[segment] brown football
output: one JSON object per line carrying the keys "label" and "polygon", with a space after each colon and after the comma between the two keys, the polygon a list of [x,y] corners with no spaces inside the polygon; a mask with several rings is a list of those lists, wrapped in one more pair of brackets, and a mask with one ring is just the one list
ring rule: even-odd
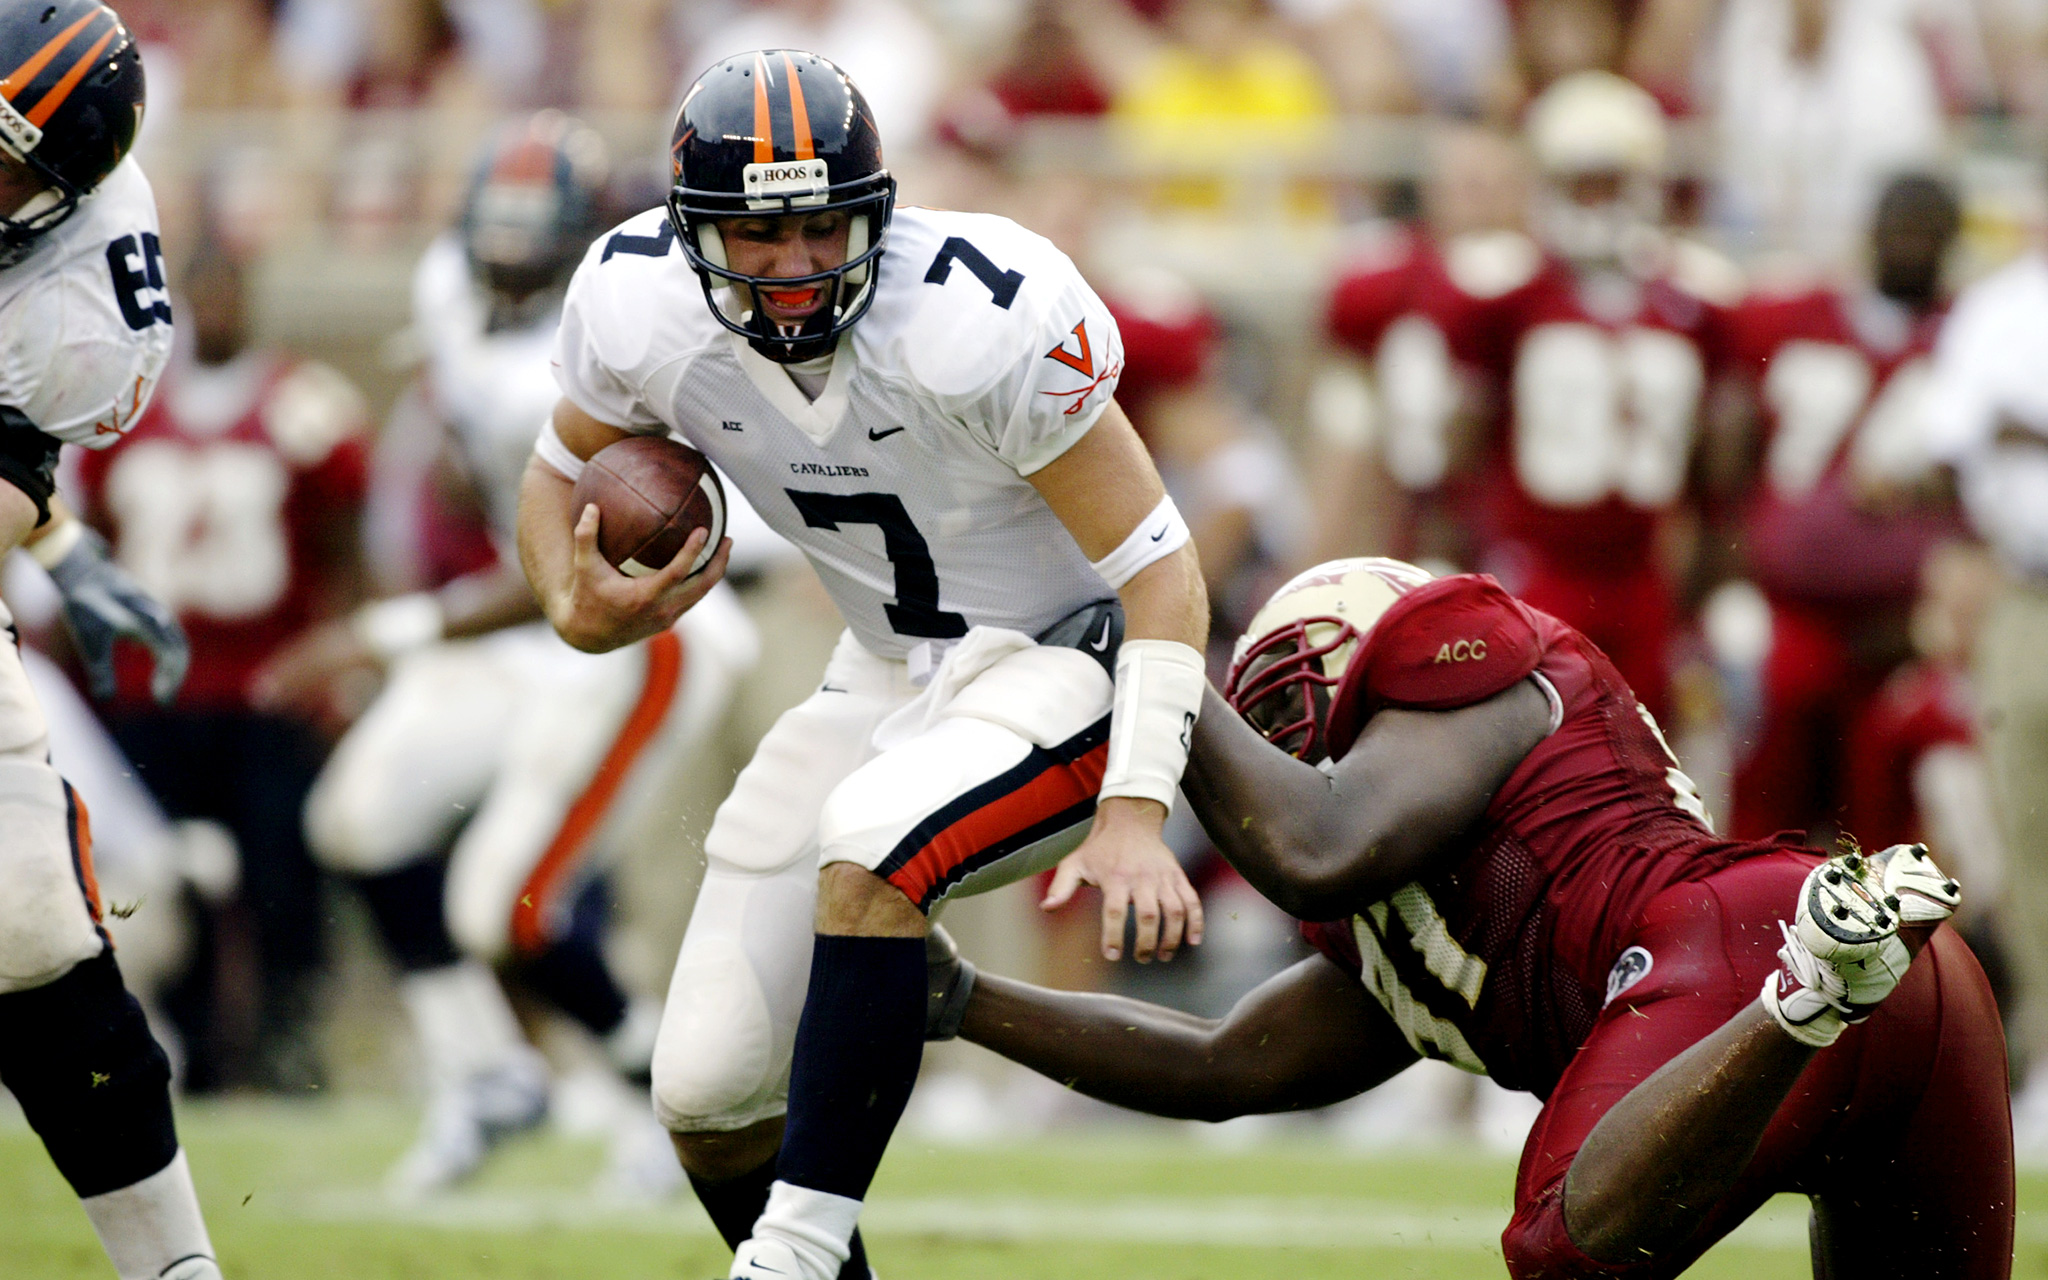
{"label": "brown football", "polygon": [[707,528],[711,531],[691,572],[699,572],[714,554],[725,532],[726,506],[720,482],[704,453],[666,437],[640,436],[611,444],[590,458],[574,487],[571,504],[572,518],[579,518],[586,504],[597,504],[600,516],[597,546],[608,562],[628,576],[646,576],[668,565],[696,529]]}

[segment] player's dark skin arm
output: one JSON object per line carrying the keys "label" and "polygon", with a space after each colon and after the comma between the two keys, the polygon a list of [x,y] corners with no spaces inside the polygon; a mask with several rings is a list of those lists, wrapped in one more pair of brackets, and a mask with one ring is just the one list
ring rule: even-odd
{"label": "player's dark skin arm", "polygon": [[1503,782],[1548,731],[1550,710],[1545,694],[1527,679],[1472,707],[1443,712],[1388,710],[1376,714],[1330,774],[1272,747],[1211,688],[1207,689],[1183,789],[1222,855],[1259,891],[1293,916],[1310,920],[1341,919],[1424,874],[1474,826]]}
{"label": "player's dark skin arm", "polygon": [[1329,1105],[1382,1083],[1417,1058],[1387,1016],[1357,981],[1319,955],[1277,974],[1240,1000],[1223,1019],[1206,1019],[1124,997],[1054,991],[991,974],[978,977],[959,1035],[1099,1100],[1154,1114],[1203,1121]]}

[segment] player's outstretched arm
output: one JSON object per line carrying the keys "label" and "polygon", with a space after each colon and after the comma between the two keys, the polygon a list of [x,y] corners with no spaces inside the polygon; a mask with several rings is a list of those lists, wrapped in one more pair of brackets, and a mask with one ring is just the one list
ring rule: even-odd
{"label": "player's outstretched arm", "polygon": [[1415,1061],[1415,1053],[1360,983],[1319,954],[1297,963],[1245,995],[1223,1019],[1205,1019],[1121,996],[1055,991],[991,974],[978,974],[959,1035],[1094,1098],[1155,1115],[1208,1121],[1329,1105],[1372,1088]]}
{"label": "player's outstretched arm", "polygon": [[1329,774],[1272,746],[1209,688],[1183,788],[1218,849],[1253,886],[1291,915],[1308,920],[1342,919],[1421,875],[1439,857],[1456,850],[1509,774],[1548,732],[1550,708],[1542,692],[1527,679],[1474,706],[1439,712],[1387,709],[1376,714]]}
{"label": "player's outstretched arm", "polygon": [[[597,549],[598,511],[593,504],[579,513],[570,510],[574,483],[536,455],[530,460],[522,481],[518,522],[519,551],[526,575],[550,622],[571,646],[589,652],[606,652],[665,631],[722,578],[731,546],[725,539],[703,571],[688,573],[703,545],[704,531],[696,531],[668,566],[643,578],[629,578],[611,567]],[[566,399],[558,403],[553,419],[557,435],[571,453],[585,460],[631,433],[593,418]]]}
{"label": "player's outstretched arm", "polygon": [[[1196,553],[1181,524],[1181,545],[1128,574],[1108,569],[1147,536],[1165,497],[1163,484],[1123,411],[1112,402],[1080,440],[1029,478],[1084,552],[1116,587],[1127,618],[1111,727],[1111,762],[1093,827],[1081,847],[1062,862],[1043,904],[1050,909],[1066,902],[1081,883],[1094,883],[1103,890],[1103,952],[1111,961],[1120,957],[1127,916],[1135,919],[1134,959],[1171,958],[1183,941],[1199,945],[1204,927],[1200,899],[1160,834],[1181,766],[1207,637],[1208,604]],[[1187,724],[1160,694],[1176,682],[1188,686]],[[1128,770],[1119,761],[1150,766]]]}

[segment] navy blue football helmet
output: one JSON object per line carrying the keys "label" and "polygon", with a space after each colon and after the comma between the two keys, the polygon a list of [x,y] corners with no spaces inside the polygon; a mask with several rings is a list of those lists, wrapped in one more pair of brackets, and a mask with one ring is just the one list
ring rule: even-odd
{"label": "navy blue football helmet", "polygon": [[0,215],[0,267],[20,261],[43,235],[62,223],[126,156],[140,127],[145,101],[144,74],[136,42],[113,10],[97,0],[0,0],[0,153],[25,166],[46,185],[11,214]]}
{"label": "navy blue football helmet", "polygon": [[[871,305],[897,188],[883,161],[880,141],[868,103],[840,67],[815,54],[794,50],[767,50],[729,57],[701,75],[684,98],[672,131],[672,188],[667,202],[671,224],[714,312],[725,327],[748,338],[756,350],[779,363],[801,362],[826,353]],[[716,218],[807,215],[830,210],[848,211],[849,231],[846,262],[831,270],[800,278],[755,277],[730,270]],[[829,303],[793,329],[773,324],[755,303],[755,288],[785,290],[809,285],[828,290]]]}
{"label": "navy blue football helmet", "polygon": [[495,133],[482,152],[464,203],[460,229],[466,254],[476,278],[494,293],[516,300],[565,285],[592,239],[601,230],[605,212],[603,197],[609,168],[605,143],[592,129],[558,111],[545,110]]}

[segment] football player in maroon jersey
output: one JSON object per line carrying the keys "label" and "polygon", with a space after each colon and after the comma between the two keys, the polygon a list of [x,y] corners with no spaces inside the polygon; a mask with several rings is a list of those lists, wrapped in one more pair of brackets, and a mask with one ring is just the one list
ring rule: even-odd
{"label": "football player in maroon jersey", "polygon": [[1095,1096],[1155,1113],[1208,1119],[1326,1105],[1375,1086],[1423,1056],[1445,1059],[1546,1100],[1522,1157],[1503,1253],[1513,1277],[1675,1276],[1777,1191],[1812,1197],[1815,1268],[1821,1275],[2008,1277],[2012,1255],[2014,1197],[2003,1034],[1981,969],[1946,920],[1960,893],[1917,845],[1827,859],[1788,846],[1720,840],[1657,727],[1608,660],[1581,635],[1474,574],[1435,579],[1398,561],[1348,560],[1315,567],[1281,588],[1242,642],[1225,697],[1209,689],[1184,790],[1221,850],[1256,887],[1300,918],[1318,951],[1211,1022],[1117,997],[1056,993],[986,976],[935,949],[931,1032],[958,1033]]}
{"label": "football player in maroon jersey", "polygon": [[1921,439],[1923,397],[1934,340],[1946,311],[1943,269],[1961,225],[1956,198],[1938,178],[1909,174],[1893,180],[1878,201],[1871,227],[1869,280],[1851,285],[1757,292],[1729,318],[1729,366],[1744,408],[1727,467],[1743,477],[1739,535],[1746,571],[1770,603],[1770,643],[1759,675],[1761,723],[1739,737],[1731,829],[1744,838],[1842,820],[1849,730],[1892,670],[1911,654],[1907,625],[1924,560],[1939,541],[1967,536],[1953,504],[1922,501],[1933,468]]}

